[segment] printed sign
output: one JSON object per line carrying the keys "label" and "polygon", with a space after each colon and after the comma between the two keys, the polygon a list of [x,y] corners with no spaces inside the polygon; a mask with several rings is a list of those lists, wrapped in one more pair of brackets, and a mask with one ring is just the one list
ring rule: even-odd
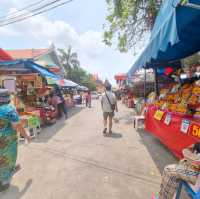
{"label": "printed sign", "polygon": [[157,120],[161,121],[163,117],[164,113],[163,111],[159,110],[157,110],[154,115],[154,118]]}
{"label": "printed sign", "polygon": [[167,125],[169,125],[171,122],[172,118],[171,114],[168,113],[165,118],[164,124],[165,123]]}
{"label": "printed sign", "polygon": [[200,126],[197,124],[193,124],[191,130],[191,135],[196,137],[200,138]]}
{"label": "printed sign", "polygon": [[182,120],[181,128],[181,132],[184,132],[182,133],[187,134],[189,129],[190,123],[190,121],[185,119]]}

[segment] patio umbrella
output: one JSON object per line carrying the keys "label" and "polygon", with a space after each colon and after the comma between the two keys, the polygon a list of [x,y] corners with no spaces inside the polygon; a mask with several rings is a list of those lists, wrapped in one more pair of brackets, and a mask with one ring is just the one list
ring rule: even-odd
{"label": "patio umbrella", "polygon": [[57,81],[57,84],[62,87],[71,87],[72,88],[73,87],[74,88],[78,86],[80,86],[74,82],[70,80],[65,79],[61,79]]}

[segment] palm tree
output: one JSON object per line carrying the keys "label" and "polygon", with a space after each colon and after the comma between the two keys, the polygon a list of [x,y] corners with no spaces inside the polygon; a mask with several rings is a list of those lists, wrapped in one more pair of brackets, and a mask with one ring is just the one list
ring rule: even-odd
{"label": "palm tree", "polygon": [[60,60],[67,73],[68,73],[72,70],[71,69],[75,68],[79,68],[80,67],[80,63],[78,59],[78,54],[76,52],[72,52],[72,48],[70,45],[67,50],[67,52],[63,49],[58,49],[58,50],[60,54]]}

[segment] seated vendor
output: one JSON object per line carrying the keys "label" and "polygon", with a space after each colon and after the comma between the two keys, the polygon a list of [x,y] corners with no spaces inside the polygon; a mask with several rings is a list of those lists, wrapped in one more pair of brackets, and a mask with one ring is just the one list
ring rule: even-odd
{"label": "seated vendor", "polygon": [[179,164],[169,165],[165,167],[162,178],[162,182],[160,187],[160,191],[157,199],[172,199],[174,196],[178,188],[180,181],[183,180],[194,185],[196,184],[197,178],[200,173],[200,142],[199,142],[191,147],[190,147],[183,150],[184,159],[179,162]]}

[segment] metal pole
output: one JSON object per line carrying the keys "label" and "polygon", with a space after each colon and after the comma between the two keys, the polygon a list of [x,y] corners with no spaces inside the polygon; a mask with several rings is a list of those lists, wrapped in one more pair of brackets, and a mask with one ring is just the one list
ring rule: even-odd
{"label": "metal pole", "polygon": [[159,94],[158,83],[158,79],[157,68],[154,68],[155,82],[155,91],[157,98]]}
{"label": "metal pole", "polygon": [[146,67],[145,69],[144,82],[144,99],[146,104],[146,99],[147,101],[146,96],[147,92],[146,91]]}

